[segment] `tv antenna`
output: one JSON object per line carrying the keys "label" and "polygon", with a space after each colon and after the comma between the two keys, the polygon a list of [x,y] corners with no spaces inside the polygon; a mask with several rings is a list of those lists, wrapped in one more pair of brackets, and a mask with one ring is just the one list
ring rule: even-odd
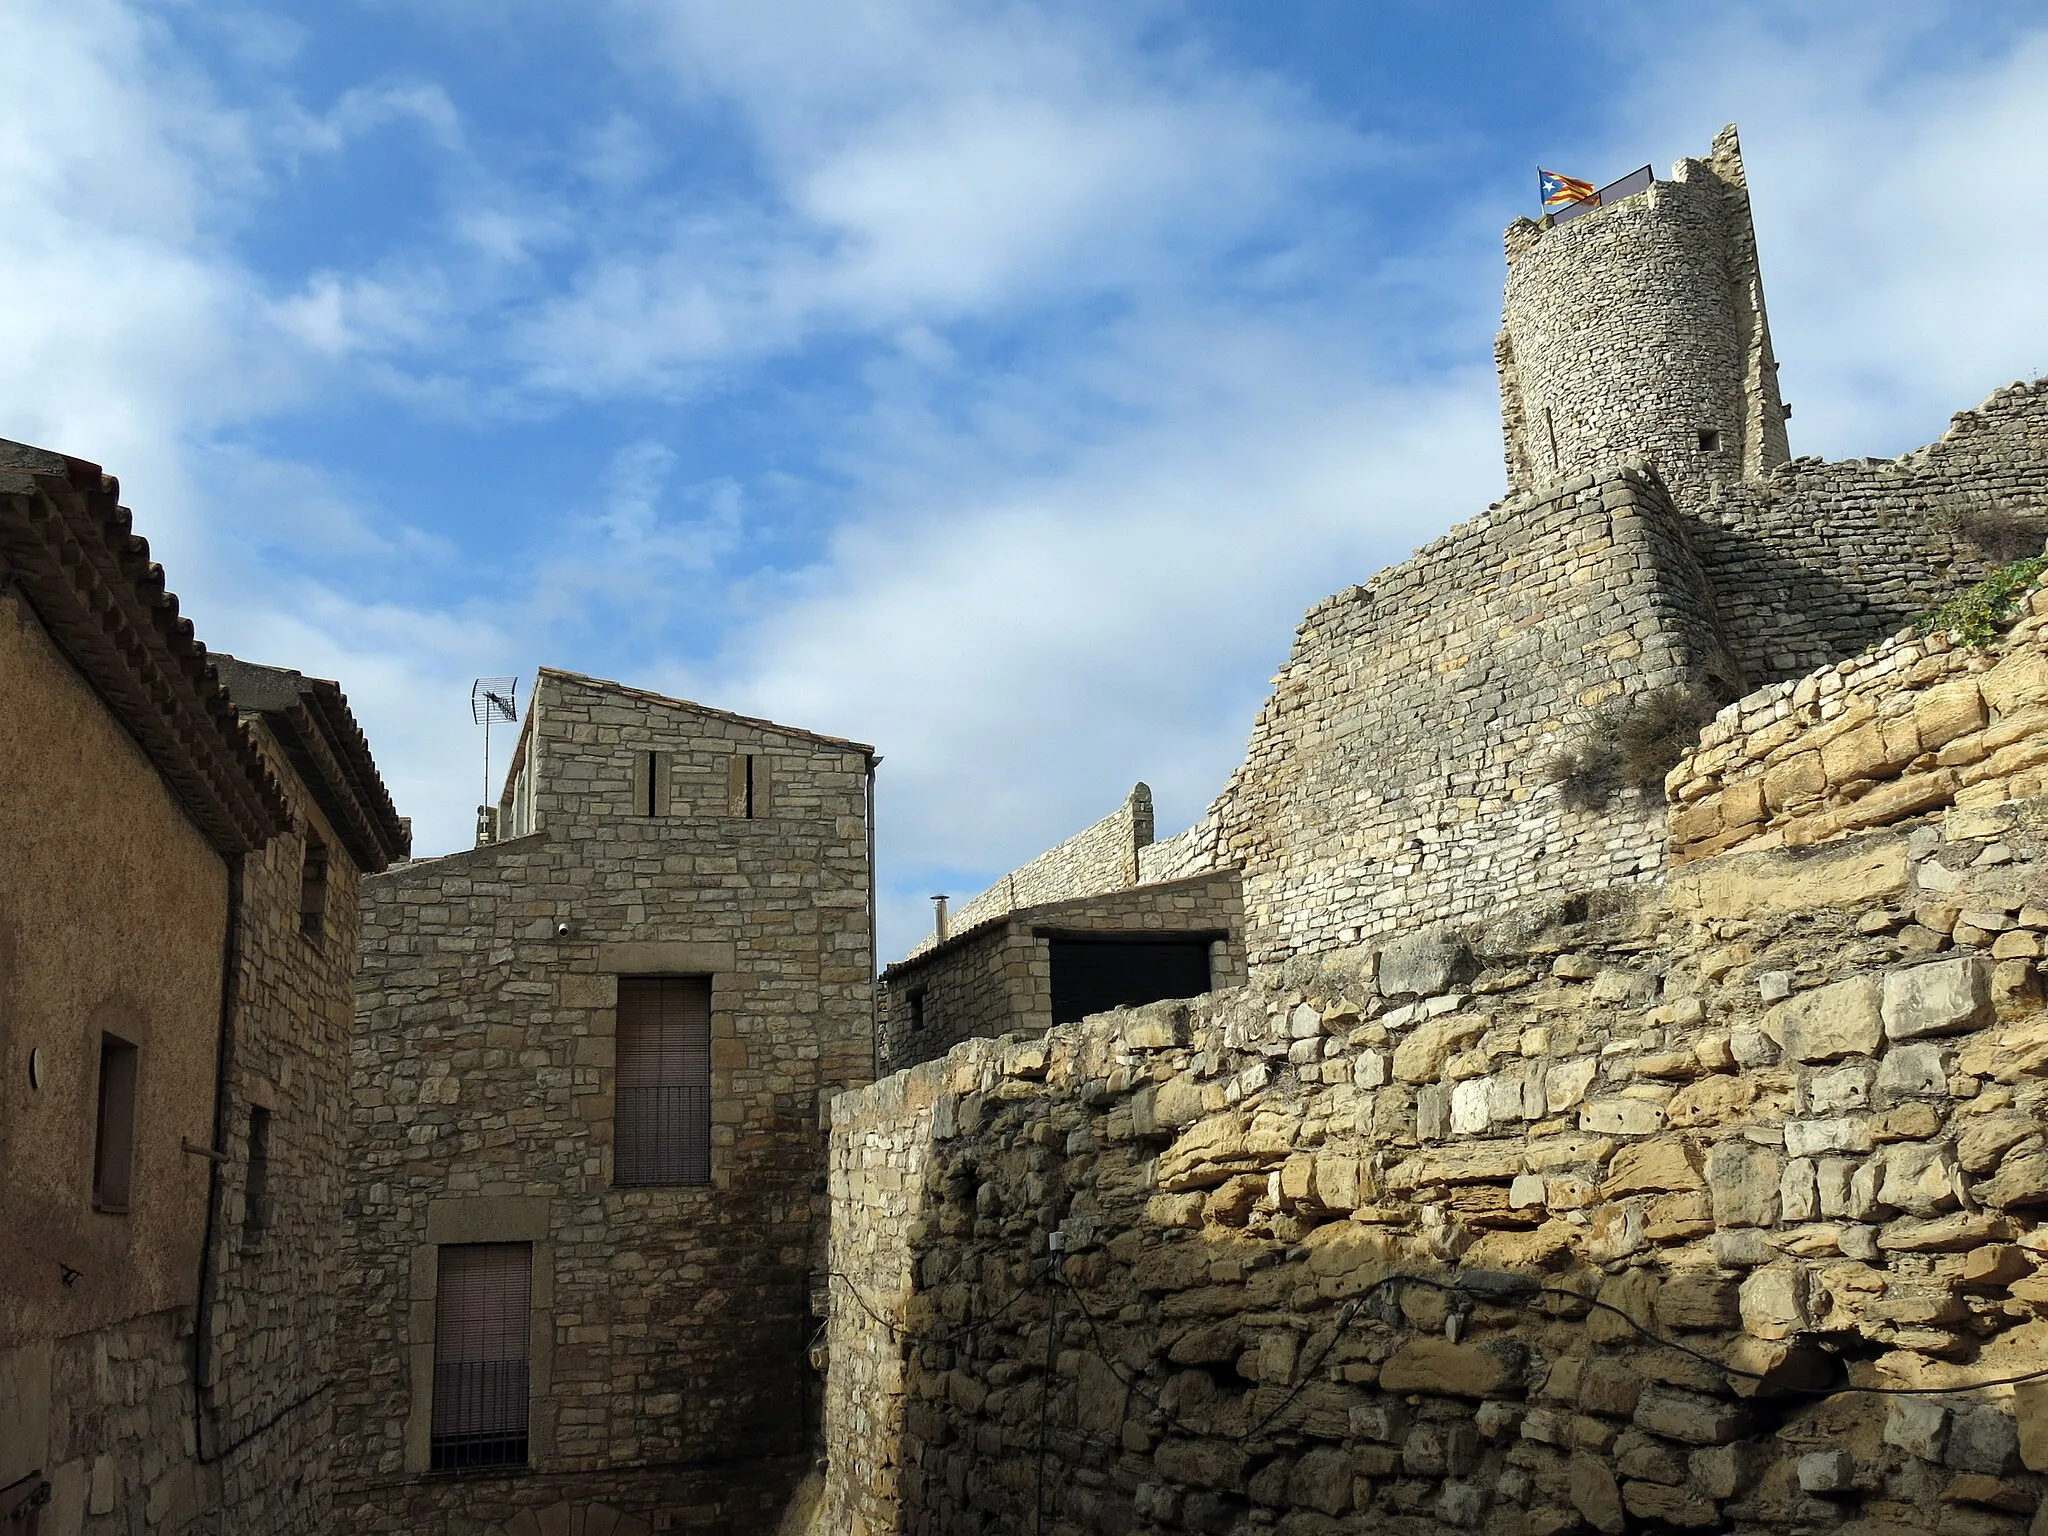
{"label": "tv antenna", "polygon": [[494,803],[490,766],[490,731],[495,723],[517,721],[516,693],[517,677],[483,677],[473,682],[470,698],[473,722],[484,727],[484,794],[480,812],[487,818]]}

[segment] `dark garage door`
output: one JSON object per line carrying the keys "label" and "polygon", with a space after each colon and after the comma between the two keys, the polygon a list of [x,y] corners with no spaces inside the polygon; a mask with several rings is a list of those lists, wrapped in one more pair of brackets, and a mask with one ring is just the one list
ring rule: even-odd
{"label": "dark garage door", "polygon": [[1169,939],[1103,939],[1050,936],[1052,1017],[1054,1024],[1067,1023],[1118,1006],[1195,996],[1209,990],[1209,936],[1179,935]]}

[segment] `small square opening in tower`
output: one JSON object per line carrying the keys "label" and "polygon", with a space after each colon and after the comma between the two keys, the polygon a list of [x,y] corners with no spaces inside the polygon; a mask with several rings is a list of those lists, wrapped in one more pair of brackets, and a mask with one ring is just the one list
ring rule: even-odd
{"label": "small square opening in tower", "polygon": [[1715,429],[1702,429],[1697,434],[1699,450],[1703,452],[1718,452],[1721,447],[1721,433]]}

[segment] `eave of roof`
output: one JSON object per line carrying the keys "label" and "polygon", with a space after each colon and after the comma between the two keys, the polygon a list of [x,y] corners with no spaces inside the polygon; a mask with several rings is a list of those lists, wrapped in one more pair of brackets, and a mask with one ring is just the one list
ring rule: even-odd
{"label": "eave of roof", "polygon": [[120,506],[118,482],[86,462],[0,438],[0,577],[14,585],[58,645],[141,748],[187,814],[222,856],[249,853],[292,824],[284,797],[185,618],[126,509]]}
{"label": "eave of roof", "polygon": [[396,812],[363,733],[337,683],[217,653],[214,659],[222,680],[239,707],[263,717],[361,871],[375,872],[410,854],[410,831]]}

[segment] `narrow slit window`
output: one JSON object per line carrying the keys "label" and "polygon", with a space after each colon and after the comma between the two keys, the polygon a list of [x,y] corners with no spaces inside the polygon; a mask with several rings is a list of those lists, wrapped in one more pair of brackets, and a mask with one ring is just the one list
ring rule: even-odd
{"label": "narrow slit window", "polygon": [[315,939],[323,937],[329,885],[329,854],[324,842],[309,830],[305,838],[302,865],[300,908],[300,926],[302,934]]}
{"label": "narrow slit window", "polygon": [[438,1251],[434,1381],[431,1428],[431,1466],[439,1471],[524,1464],[528,1459],[532,1247],[526,1243],[443,1245]]}
{"label": "narrow slit window", "polygon": [[109,1034],[102,1034],[92,1203],[100,1210],[125,1213],[131,1204],[139,1053],[136,1045]]}
{"label": "narrow slit window", "polygon": [[729,761],[729,815],[744,819],[768,819],[772,814],[772,761],[767,755],[736,753]]}
{"label": "narrow slit window", "polygon": [[244,1237],[256,1238],[271,1225],[270,1162],[271,1110],[260,1106],[251,1106],[246,1151],[246,1179],[243,1222]]}
{"label": "narrow slit window", "polygon": [[910,1019],[910,1027],[913,1037],[922,1037],[926,1023],[926,995],[922,990],[909,995],[908,1000]]}
{"label": "narrow slit window", "polygon": [[614,1177],[618,1185],[706,1184],[710,1181],[711,1030],[710,979],[705,977],[624,977],[619,980],[616,1049]]}
{"label": "narrow slit window", "polygon": [[669,812],[669,794],[670,754],[660,751],[647,751],[639,754],[635,766],[635,810],[638,815],[651,818],[666,816]]}

